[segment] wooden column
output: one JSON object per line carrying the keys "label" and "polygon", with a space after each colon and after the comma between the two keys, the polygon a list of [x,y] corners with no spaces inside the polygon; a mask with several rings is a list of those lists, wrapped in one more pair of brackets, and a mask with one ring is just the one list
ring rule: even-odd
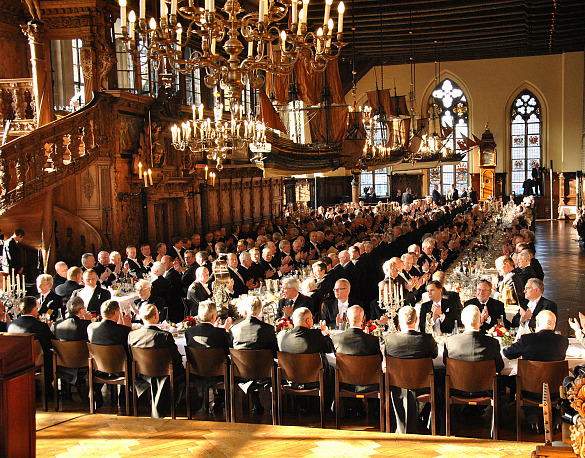
{"label": "wooden column", "polygon": [[359,175],[354,175],[354,177],[351,184],[352,186],[352,202],[357,203],[359,202],[360,186],[360,184]]}
{"label": "wooden column", "polygon": [[31,55],[33,86],[37,116],[37,128],[47,124],[53,120],[53,101],[50,65],[48,61],[48,50],[46,53],[46,48],[48,44],[43,24],[39,22],[32,22],[22,27],[23,32],[28,38]]}
{"label": "wooden column", "polygon": [[56,257],[54,225],[53,189],[46,191],[41,224],[41,248],[43,259],[43,272],[48,274],[48,269],[55,264]]}

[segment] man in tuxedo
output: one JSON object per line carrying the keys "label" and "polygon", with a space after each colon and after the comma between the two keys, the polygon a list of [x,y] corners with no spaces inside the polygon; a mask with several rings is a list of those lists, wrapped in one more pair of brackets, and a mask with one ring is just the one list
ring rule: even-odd
{"label": "man in tuxedo", "polygon": [[535,274],[532,278],[536,277],[543,281],[545,275],[542,266],[539,261],[535,257],[535,251],[533,246],[529,243],[518,243],[516,246],[516,253],[519,253],[525,251],[529,254],[530,258],[530,264],[534,270]]}
{"label": "man in tuxedo", "polygon": [[216,327],[217,317],[217,310],[215,302],[209,300],[205,300],[198,303],[198,314],[199,322],[196,326],[190,327],[185,331],[185,338],[188,346],[195,348],[223,348],[227,356],[229,353],[229,339],[227,331],[231,324],[231,318],[227,318],[225,327]]}
{"label": "man in tuxedo", "polygon": [[211,299],[212,297],[212,291],[209,285],[209,273],[206,267],[199,267],[196,271],[196,280],[188,287],[187,297],[190,307],[190,314],[193,316],[198,313],[198,307],[200,302]]}
{"label": "man in tuxedo", "polygon": [[82,282],[82,278],[83,272],[81,268],[75,266],[70,268],[67,273],[67,281],[61,285],[55,288],[55,293],[62,298],[64,302],[68,301],[74,291],[83,288]]}
{"label": "man in tuxedo", "polygon": [[481,323],[480,330],[484,333],[497,324],[499,319],[508,330],[511,326],[511,323],[507,320],[503,303],[502,302],[491,297],[492,288],[491,281],[483,279],[478,282],[476,292],[476,297],[465,302],[464,306],[473,305],[477,306],[481,313]]}
{"label": "man in tuxedo", "polygon": [[67,277],[68,267],[66,263],[62,261],[60,261],[55,264],[55,270],[56,272],[53,278],[52,290],[54,293],[56,288],[67,281]]}
{"label": "man in tuxedo", "polygon": [[184,316],[184,308],[182,300],[183,294],[182,287],[181,275],[179,272],[180,266],[177,260],[173,261],[169,255],[163,256],[162,261],[165,266],[166,270],[163,276],[168,282],[170,286],[169,299],[167,302],[168,314],[169,315],[164,318],[172,322],[177,323],[183,320]]}
{"label": "man in tuxedo", "polygon": [[477,204],[478,202],[478,195],[477,190],[476,190],[472,187],[470,187],[469,190],[469,197],[471,204]]}
{"label": "man in tuxedo", "polygon": [[[385,339],[385,350],[387,355],[395,358],[406,359],[436,358],[438,354],[437,344],[432,335],[417,331],[418,318],[414,307],[408,305],[401,308],[398,313],[400,332],[387,335]],[[417,414],[416,391],[395,387],[391,387],[391,400],[392,406],[387,406],[393,408],[396,421],[396,433],[415,432],[416,428]]]}
{"label": "man in tuxedo", "polygon": [[246,286],[246,282],[244,278],[238,269],[238,256],[234,253],[228,253],[226,259],[228,267],[230,277],[233,281],[233,297],[236,298],[243,294],[248,294],[248,287]]}
{"label": "man in tuxedo", "polygon": [[[137,257],[137,250],[135,246],[131,245],[126,247],[126,254],[127,258],[125,264],[125,271],[129,272],[131,276],[138,278],[142,278],[143,274],[147,272],[147,270],[144,266],[144,264],[139,261]],[[148,246],[148,251],[150,251],[150,246]]]}
{"label": "man in tuxedo", "polygon": [[82,297],[76,296],[70,299],[67,304],[67,317],[55,324],[55,329],[54,334],[58,340],[67,341],[81,341],[88,340],[87,328],[91,322],[91,313],[86,310]]}
{"label": "man in tuxedo", "polygon": [[140,254],[139,261],[143,271],[143,273],[149,272],[151,268],[154,261],[151,254],[151,246],[147,243],[143,243],[145,244],[140,245]]}
{"label": "man in tuxedo", "polygon": [[96,260],[94,255],[95,254],[87,252],[89,253],[84,253],[81,258],[81,268],[85,273],[85,271],[90,269],[94,269],[94,268],[96,264]]}
{"label": "man in tuxedo", "polygon": [[[365,319],[364,309],[358,305],[352,305],[347,310],[347,320],[350,326],[348,330],[332,337],[332,340],[336,353],[358,356],[364,356],[381,354],[379,339],[377,337],[367,334],[362,330],[362,326]],[[339,280],[340,283],[347,280]]]}
{"label": "man in tuxedo", "polygon": [[25,235],[24,230],[17,228],[9,239],[3,244],[2,253],[2,269],[4,273],[8,273],[10,275],[13,270],[15,274],[21,274],[23,271],[23,267],[21,259],[20,249],[18,245],[23,239]]}
{"label": "man in tuxedo", "polygon": [[7,332],[7,325],[11,320],[10,316],[7,312],[5,307],[4,304],[0,303],[0,332]]}
{"label": "man in tuxedo", "polygon": [[159,315],[164,311],[165,305],[165,301],[161,298],[153,295],[151,283],[147,280],[139,280],[135,285],[135,289],[139,296],[134,302],[132,309],[136,316],[139,314],[139,310],[143,305],[152,304],[156,306],[159,311]]}
{"label": "man in tuxedo", "polygon": [[78,296],[82,298],[88,311],[92,313],[99,313],[100,309],[102,303],[111,298],[111,294],[108,290],[101,287],[98,283],[98,276],[93,269],[88,269],[83,274],[83,280],[85,284],[83,288],[73,291],[71,297],[75,297]]}
{"label": "man in tuxedo", "polygon": [[473,362],[490,360],[494,360],[495,364],[496,372],[500,372],[504,367],[504,363],[500,351],[499,342],[494,338],[486,335],[480,331],[481,321],[481,311],[474,305],[467,305],[461,313],[461,319],[465,327],[465,333],[449,336],[446,341],[443,357],[445,362],[448,358],[465,361]]}
{"label": "man in tuxedo", "polygon": [[430,280],[427,285],[427,292],[429,297],[429,301],[422,303],[420,310],[419,328],[420,332],[426,332],[425,327],[427,313],[431,313],[431,324],[434,332],[441,333],[449,333],[453,331],[458,315],[458,309],[457,304],[443,297],[443,288],[440,282],[435,280]]}
{"label": "man in tuxedo", "polygon": [[172,246],[168,254],[170,255],[173,261],[177,259],[182,263],[184,263],[184,254],[185,250],[183,247],[183,242],[181,237],[177,236],[172,239]]}
{"label": "man in tuxedo", "polygon": [[313,325],[313,319],[311,311],[308,308],[302,307],[294,311],[292,317],[294,328],[284,333],[279,343],[279,349],[283,352],[297,354],[320,353],[322,354],[334,352],[333,344],[330,338],[322,333],[326,330],[326,325],[324,321],[320,321],[320,329],[312,329]]}
{"label": "man in tuxedo", "polygon": [[551,300],[547,299],[542,296],[544,292],[544,283],[540,280],[536,278],[531,278],[526,284],[524,291],[526,299],[521,302],[519,312],[512,318],[512,326],[533,329],[536,327],[536,316],[543,310],[548,310],[558,317],[558,308],[556,303]]}
{"label": "man in tuxedo", "polygon": [[[535,333],[527,333],[521,336],[516,342],[502,350],[503,355],[509,359],[521,358],[533,361],[563,361],[566,357],[566,353],[569,343],[567,338],[554,332],[557,320],[555,312],[547,309],[543,309],[537,313],[535,321],[536,325]],[[538,408],[528,406],[523,408],[527,419],[531,426],[533,431],[539,432],[538,419],[537,420]],[[555,424],[558,424],[558,419],[555,419]]]}
{"label": "man in tuxedo", "polygon": [[19,300],[18,306],[20,315],[17,319],[8,323],[7,327],[8,333],[30,333],[35,334],[35,340],[38,340],[43,350],[46,383],[49,387],[52,380],[53,367],[52,360],[52,340],[57,339],[47,324],[38,320],[39,316],[38,311],[40,305],[35,297],[29,296],[25,296]]}
{"label": "man in tuxedo", "polygon": [[530,254],[526,251],[522,251],[515,254],[516,258],[517,267],[518,273],[522,279],[525,285],[531,278],[539,278],[536,272],[531,265],[531,259]]}
{"label": "man in tuxedo", "polygon": [[282,283],[282,297],[278,302],[277,320],[283,317],[290,318],[296,309],[303,307],[308,308],[315,317],[318,313],[313,302],[311,297],[306,296],[300,293],[301,285],[298,279],[291,277],[286,277]]}
{"label": "man in tuxedo", "polygon": [[238,271],[243,278],[248,290],[250,290],[260,286],[259,280],[255,277],[255,273],[252,267],[252,259],[250,254],[248,251],[244,251],[239,254],[239,258],[240,264],[238,267]]}
{"label": "man in tuxedo", "polygon": [[[157,325],[159,321],[159,316],[157,307],[151,304],[145,304],[140,309],[140,316],[144,323],[144,327],[130,332],[128,336],[128,342],[131,347],[146,348],[167,348],[171,357],[174,373],[175,384],[178,385],[184,377],[185,371],[182,362],[182,357],[178,349],[171,333],[160,329]],[[151,416],[154,418],[162,418],[169,415],[170,409],[170,381],[169,376],[155,377],[140,375],[136,376],[143,382],[137,386],[137,393],[139,397],[150,387],[152,399],[151,410]]]}
{"label": "man in tuxedo", "polygon": [[196,255],[195,251],[191,250],[187,250],[184,254],[184,258],[186,265],[186,269],[181,273],[181,278],[183,297],[186,297],[187,291],[189,287],[195,280],[195,274],[196,270],[199,266],[196,261]]}
{"label": "man in tuxedo", "polygon": [[[162,299],[164,303],[164,307],[163,308],[167,306],[170,296],[170,285],[168,280],[163,276],[166,271],[166,267],[164,263],[160,261],[155,261],[151,270],[151,276],[154,280],[151,282],[152,290],[151,294]],[[159,313],[163,310],[159,309]]]}
{"label": "man in tuxedo", "polygon": [[53,277],[47,274],[40,274],[36,280],[37,290],[39,294],[38,298],[40,305],[39,315],[43,315],[51,311],[50,316],[51,321],[56,321],[59,316],[59,312],[61,312],[61,317],[64,317],[64,311],[63,302],[60,296],[59,296],[52,290],[53,282]]}
{"label": "man in tuxedo", "polygon": [[[95,272],[101,280],[101,284],[105,287],[109,287],[117,278],[116,276],[110,267],[110,254],[106,251],[100,251],[98,254],[98,261],[94,268]],[[106,275],[106,271],[108,274]]]}
{"label": "man in tuxedo", "polygon": [[[239,350],[262,350],[266,349],[271,350],[275,358],[278,348],[274,327],[262,321],[258,318],[262,310],[262,303],[260,299],[256,297],[248,297],[243,305],[244,320],[234,326],[230,330],[230,341],[233,348]],[[244,383],[242,389],[246,388],[251,394],[253,406],[253,413],[262,413],[264,409],[260,401],[257,383],[262,383],[262,380],[251,385]]]}
{"label": "man in tuxedo", "polygon": [[451,188],[447,191],[446,196],[447,202],[452,202],[458,200],[459,197],[457,187],[456,189],[455,184],[451,184]]}
{"label": "man in tuxedo", "polygon": [[362,307],[362,303],[358,299],[350,298],[351,286],[348,280],[343,278],[336,281],[333,290],[335,297],[325,302],[323,306],[322,317],[328,328],[337,328],[346,318],[348,310],[353,306],[357,306]]}
{"label": "man in tuxedo", "polygon": [[437,185],[435,185],[433,190],[432,193],[432,199],[436,206],[437,204],[437,206],[441,205],[442,201],[442,196],[440,192],[439,191],[439,186]]}
{"label": "man in tuxedo", "polygon": [[409,205],[413,203],[413,200],[412,191],[410,187],[407,187],[405,192],[402,195],[402,204],[405,205]]}

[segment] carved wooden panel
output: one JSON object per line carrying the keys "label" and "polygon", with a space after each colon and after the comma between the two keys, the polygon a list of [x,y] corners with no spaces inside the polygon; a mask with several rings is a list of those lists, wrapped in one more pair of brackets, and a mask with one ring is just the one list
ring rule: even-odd
{"label": "carved wooden panel", "polygon": [[253,208],[252,205],[252,179],[243,179],[242,182],[242,197],[241,195],[243,210],[243,216],[245,222],[251,222],[253,218],[252,215]]}

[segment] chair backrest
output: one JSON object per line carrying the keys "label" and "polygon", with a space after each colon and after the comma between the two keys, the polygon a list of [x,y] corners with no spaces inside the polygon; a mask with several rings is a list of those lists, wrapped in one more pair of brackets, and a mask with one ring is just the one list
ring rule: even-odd
{"label": "chair backrest", "polygon": [[190,372],[202,377],[215,377],[224,375],[224,368],[227,363],[227,358],[223,348],[201,348],[185,347],[186,356],[190,366]]}
{"label": "chair backrest", "polygon": [[319,372],[322,368],[322,361],[320,353],[302,354],[296,354],[277,352],[278,364],[279,368],[283,371],[283,379],[297,383],[309,383],[319,381]]}
{"label": "chair backrest", "polygon": [[62,367],[73,368],[88,367],[88,362],[89,354],[86,341],[66,341],[52,340],[52,344],[54,352],[57,358],[57,365]]}
{"label": "chair backrest", "polygon": [[274,362],[273,355],[271,350],[238,350],[230,348],[231,359],[234,370],[234,376],[240,377],[251,380],[273,377]]}
{"label": "chair backrest", "polygon": [[450,384],[449,388],[467,392],[493,391],[493,378],[496,374],[495,360],[491,360],[472,362],[458,360],[446,358],[446,372],[449,377]]}
{"label": "chair backrest", "polygon": [[430,387],[430,381],[429,376],[433,377],[433,362],[432,358],[408,359],[403,359],[386,356],[386,372],[388,379],[388,385],[406,389],[420,389]]}
{"label": "chair backrest", "polygon": [[35,365],[36,367],[41,366],[44,364],[44,352],[42,347],[39,341],[38,340],[34,340],[34,351]]}
{"label": "chair backrest", "polygon": [[94,359],[94,369],[107,373],[111,373],[124,372],[125,370],[124,364],[127,359],[127,355],[123,345],[98,345],[87,343],[89,354]]}
{"label": "chair backrest", "polygon": [[172,364],[171,356],[167,348],[141,348],[130,346],[133,359],[136,364],[136,372],[139,374],[155,377],[170,375]]}
{"label": "chair backrest", "polygon": [[550,393],[558,393],[564,379],[568,374],[568,361],[564,360],[562,361],[548,362],[532,361],[520,359],[518,362],[518,370],[517,374],[521,379],[521,390],[536,393],[542,393],[543,383],[548,383]]}
{"label": "chair backrest", "polygon": [[382,355],[356,356],[336,353],[336,367],[339,371],[339,382],[354,385],[372,385],[380,383],[379,376],[382,370]]}

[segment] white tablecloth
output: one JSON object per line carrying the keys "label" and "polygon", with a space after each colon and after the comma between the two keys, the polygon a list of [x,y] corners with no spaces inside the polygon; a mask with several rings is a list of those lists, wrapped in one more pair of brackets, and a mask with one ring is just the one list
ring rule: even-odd
{"label": "white tablecloth", "polygon": [[130,293],[125,293],[121,295],[115,295],[111,289],[108,289],[112,295],[112,299],[115,300],[119,303],[122,310],[126,310],[130,309],[130,304],[133,303],[139,297],[137,293],[134,292]]}
{"label": "white tablecloth", "polygon": [[577,212],[577,207],[575,206],[563,206],[559,205],[558,209],[559,213],[559,215],[558,219],[561,219],[567,217],[575,217]]}

